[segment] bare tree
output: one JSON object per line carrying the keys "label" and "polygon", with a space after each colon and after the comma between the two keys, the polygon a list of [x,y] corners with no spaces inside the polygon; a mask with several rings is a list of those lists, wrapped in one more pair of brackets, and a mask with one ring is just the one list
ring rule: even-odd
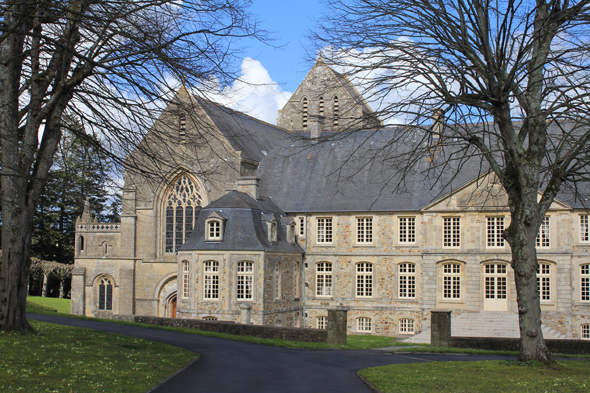
{"label": "bare tree", "polygon": [[[389,146],[416,142],[411,149],[390,149],[397,152],[404,151],[394,161],[402,173],[411,170],[417,160],[430,157],[438,149],[448,161],[437,166],[459,171],[467,160],[479,159],[483,169],[492,171],[507,194],[512,223],[502,234],[510,245],[518,299],[521,340],[520,360],[534,359],[549,363],[551,356],[543,340],[540,317],[541,312],[536,278],[537,264],[536,237],[544,216],[560,190],[576,191],[581,182],[588,179],[590,126],[590,44],[589,35],[590,1],[561,1],[399,0],[329,0],[332,9],[318,37],[324,60],[354,80],[362,80],[368,100],[379,108],[377,114],[387,121],[409,123],[413,127],[399,127],[392,132]],[[445,114],[446,127],[432,120],[432,113]]]}
{"label": "bare tree", "polygon": [[[31,328],[25,317],[25,306],[33,216],[59,141],[65,115],[79,118],[87,132],[94,133],[104,149],[120,164],[136,146],[174,96],[175,81],[182,80],[186,86],[204,90],[213,77],[222,85],[231,76],[227,67],[236,52],[230,49],[238,38],[260,36],[257,26],[247,13],[248,0],[205,0],[193,1],[141,0],[103,1],[88,0],[50,1],[9,0],[0,4],[0,134],[2,189],[2,260],[0,268],[0,330],[23,330]],[[150,157],[149,145],[144,142],[145,156]],[[127,170],[134,162],[127,162]]]}

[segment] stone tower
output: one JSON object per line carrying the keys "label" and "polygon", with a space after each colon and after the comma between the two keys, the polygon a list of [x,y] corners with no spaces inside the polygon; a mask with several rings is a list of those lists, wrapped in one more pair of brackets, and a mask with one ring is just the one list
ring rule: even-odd
{"label": "stone tower", "polygon": [[348,79],[325,64],[320,56],[314,65],[290,99],[279,113],[278,120],[278,126],[292,132],[310,132],[313,137],[318,137],[321,131],[332,131],[374,128],[382,125],[381,121],[361,95]]}

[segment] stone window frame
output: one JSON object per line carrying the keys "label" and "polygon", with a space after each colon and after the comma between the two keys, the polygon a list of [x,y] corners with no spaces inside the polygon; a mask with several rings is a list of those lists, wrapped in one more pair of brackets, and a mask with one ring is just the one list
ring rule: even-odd
{"label": "stone window frame", "polygon": [[[539,296],[539,301],[542,306],[555,305],[557,300],[556,282],[557,284],[556,275],[556,265],[554,262],[545,260],[539,260],[538,262],[537,275],[537,285]],[[549,296],[547,299],[547,290]]]}
{"label": "stone window frame", "polygon": [[[439,302],[448,304],[455,303],[464,303],[466,298],[466,265],[464,262],[453,259],[451,260],[445,260],[437,263],[437,277],[439,278],[437,288],[437,296]],[[456,284],[458,278],[459,297],[453,296]],[[459,265],[460,269],[458,274],[454,268],[446,269],[451,265]],[[451,295],[450,297],[446,297],[447,293]],[[450,280],[445,280],[446,277]]]}
{"label": "stone window frame", "polygon": [[442,218],[443,222],[442,229],[442,247],[446,249],[461,249],[461,231],[462,233],[461,216],[446,216]]}
{"label": "stone window frame", "polygon": [[306,236],[305,235],[305,221],[306,221],[304,216],[300,216],[299,218],[298,216],[298,235],[302,237]]}
{"label": "stone window frame", "polygon": [[320,117],[323,117],[324,115],[324,109],[325,102],[323,96],[319,96],[318,99],[318,112]]}
{"label": "stone window frame", "polygon": [[[417,268],[416,263],[412,262],[402,262],[398,264],[397,273],[398,271],[398,289],[397,293],[398,295],[398,299],[409,300],[415,300],[417,297]],[[402,288],[408,294],[406,295],[402,295]],[[409,295],[413,292],[413,296]],[[409,270],[413,269],[413,271]]]}
{"label": "stone window frame", "polygon": [[308,128],[308,115],[309,117],[308,111],[309,101],[306,96],[302,97],[302,129],[304,130]]}
{"label": "stone window frame", "polygon": [[[220,287],[220,262],[213,259],[209,259],[202,262],[203,270],[203,279],[202,298],[204,302],[215,302],[219,301]],[[207,267],[208,263],[212,264],[211,266]]]}
{"label": "stone window frame", "polygon": [[[482,291],[482,298],[484,302],[485,299],[510,300],[510,276],[509,263],[499,260],[492,260],[481,263]],[[502,267],[499,272],[498,266]],[[500,291],[499,296],[498,298],[498,292]],[[491,266],[494,266],[492,270]],[[493,290],[493,298],[492,296],[492,292]]]}
{"label": "stone window frame", "polygon": [[585,340],[590,340],[590,323],[585,323],[580,325],[580,339]]}
{"label": "stone window frame", "polygon": [[[105,274],[101,274],[95,278],[95,282],[96,310],[101,311],[114,311],[115,301],[115,294],[116,284],[114,279],[109,275]],[[105,281],[109,282],[111,288],[110,297],[109,299],[108,286],[105,285],[104,294],[105,295],[101,294],[101,287]],[[104,297],[104,304],[103,308],[101,308],[101,297]],[[109,305],[108,300],[111,300]],[[110,304],[110,308],[108,307]]]}
{"label": "stone window frame", "polygon": [[328,317],[326,316],[317,316],[316,319],[316,329],[320,329],[325,330],[327,329],[328,319]]}
{"label": "stone window frame", "polygon": [[[177,211],[175,206],[172,210],[172,219],[171,223],[169,219],[170,212],[168,211],[170,195],[175,192],[176,187],[182,178],[186,178],[191,182],[194,187],[193,198],[196,200],[194,207],[191,200],[192,212],[192,228],[187,235],[187,228],[186,206],[183,206],[183,226],[182,230],[183,236],[182,242],[178,247],[188,239],[194,230],[194,227],[198,213],[202,207],[208,204],[207,195],[202,181],[196,177],[187,170],[180,170],[170,177],[165,186],[161,194],[160,203],[160,222],[159,226],[161,230],[160,252],[165,255],[174,255],[177,251],[177,243],[176,239],[177,231],[175,220]],[[169,239],[171,239],[171,243],[167,244]],[[194,197],[195,193],[198,197]]]}
{"label": "stone window frame", "polygon": [[355,263],[355,290],[354,295],[355,298],[366,299],[374,297],[375,271],[375,264],[371,262],[362,261]]}
{"label": "stone window frame", "polygon": [[356,317],[356,333],[366,334],[368,333],[372,333],[373,331],[373,322],[371,318],[366,316]]}
{"label": "stone window frame", "polygon": [[188,299],[190,295],[190,262],[187,260],[183,260],[181,263],[181,275],[182,279],[181,284],[181,298],[184,299]]}
{"label": "stone window frame", "polygon": [[[334,233],[335,223],[335,218],[332,216],[320,216],[315,218],[315,230],[316,234],[315,239],[315,243],[319,245],[334,245],[334,240],[335,231]],[[322,226],[323,228],[323,232],[319,231]],[[321,238],[320,234],[324,234]]]}
{"label": "stone window frame", "polygon": [[579,297],[581,302],[585,303],[590,302],[590,263],[583,263],[579,265],[580,281],[580,293]]}
{"label": "stone window frame", "polygon": [[205,241],[210,242],[219,242],[223,241],[223,220],[215,218],[210,218],[205,221]]}
{"label": "stone window frame", "polygon": [[398,216],[398,243],[405,245],[412,245],[416,244],[416,216]]}
{"label": "stone window frame", "polygon": [[539,231],[536,238],[536,247],[540,249],[547,249],[551,248],[551,224],[550,215],[545,215],[539,227]]}
{"label": "stone window frame", "polygon": [[[320,261],[315,264],[316,268],[315,279],[315,297],[320,298],[332,298],[334,289],[334,272],[333,274],[334,265],[332,262],[326,261]],[[319,295],[320,281],[320,276],[322,281],[322,289],[323,289]],[[318,270],[321,264],[323,270]],[[329,276],[329,287],[327,284],[328,278]],[[329,291],[325,291],[325,289],[329,288]],[[329,267],[330,270],[325,270]],[[326,292],[329,292],[327,295]]]}
{"label": "stone window frame", "polygon": [[506,217],[502,215],[495,216],[486,216],[486,248],[491,249],[502,249],[506,247],[506,242],[503,238],[502,234],[506,226]]}
{"label": "stone window frame", "polygon": [[580,243],[590,243],[590,218],[588,214],[581,214],[580,213],[578,222],[579,224],[579,236],[578,238]]}
{"label": "stone window frame", "polygon": [[[255,301],[254,280],[256,267],[254,261],[248,260],[242,260],[236,262],[236,302],[242,302]],[[241,279],[240,276],[242,276],[245,278],[250,277],[250,297],[246,296],[247,281],[243,283],[244,287],[244,296],[240,297],[240,283]],[[241,271],[240,264],[245,264],[250,264],[250,271]],[[244,265],[244,269],[246,266]]]}
{"label": "stone window frame", "polygon": [[401,335],[414,335],[416,330],[416,324],[415,319],[411,318],[400,318],[398,321],[398,334]]}
{"label": "stone window frame", "polygon": [[376,221],[373,216],[358,216],[354,218],[355,238],[355,245],[370,245],[374,244],[374,234],[378,232],[375,231]]}
{"label": "stone window frame", "polygon": [[333,98],[333,112],[333,125],[334,127],[338,127],[339,125],[339,111],[340,113],[339,104],[339,98],[336,94]]}
{"label": "stone window frame", "polygon": [[274,295],[274,299],[279,301],[282,297],[282,280],[281,263],[280,261],[276,261],[274,262],[273,273]]}
{"label": "stone window frame", "polygon": [[210,321],[218,321],[218,317],[214,316],[205,316],[201,318],[201,320]]}

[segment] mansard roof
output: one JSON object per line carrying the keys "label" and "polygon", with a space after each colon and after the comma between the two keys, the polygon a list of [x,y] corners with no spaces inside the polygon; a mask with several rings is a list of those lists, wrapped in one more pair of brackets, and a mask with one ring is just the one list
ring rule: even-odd
{"label": "mansard roof", "polygon": [[[293,253],[304,253],[303,249],[297,244],[289,243],[286,238],[286,223],[284,219],[287,215],[270,198],[262,197],[257,201],[245,193],[234,191],[230,192],[202,209],[198,218],[191,236],[180,249],[180,251],[206,250],[225,251],[259,251]],[[224,224],[222,241],[205,241],[205,222],[214,212],[221,213],[226,219]],[[277,242],[269,242],[268,229],[265,221],[272,220],[273,216],[277,224]]]}
{"label": "mansard roof", "polygon": [[[290,213],[320,212],[419,211],[444,197],[451,195],[470,182],[488,173],[488,165],[480,155],[473,154],[465,160],[447,160],[457,150],[447,146],[442,149],[434,149],[431,157],[421,159],[412,164],[411,170],[404,174],[402,170],[406,165],[403,154],[415,148],[423,148],[416,145],[421,138],[417,137],[415,141],[409,140],[405,143],[392,143],[392,135],[401,127],[388,127],[383,129],[360,131],[346,134],[324,133],[321,142],[311,140],[306,136],[287,139],[261,162],[257,173],[261,177],[260,190],[262,194],[271,196],[281,208]],[[566,188],[555,198],[574,208],[582,208],[590,204],[572,193]],[[577,190],[590,197],[590,188],[587,184]]]}
{"label": "mansard roof", "polygon": [[207,100],[201,98],[197,98],[198,103],[206,112],[215,125],[227,139],[235,150],[241,152],[243,158],[260,162],[268,152],[283,141],[288,136],[288,132],[270,124],[254,118],[245,114],[222,106]]}

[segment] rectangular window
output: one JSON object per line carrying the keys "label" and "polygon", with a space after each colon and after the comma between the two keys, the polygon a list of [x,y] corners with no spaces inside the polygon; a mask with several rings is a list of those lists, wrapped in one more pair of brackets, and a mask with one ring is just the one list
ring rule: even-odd
{"label": "rectangular window", "polygon": [[415,264],[411,263],[405,263],[399,265],[399,298],[416,298],[416,271]]}
{"label": "rectangular window", "polygon": [[590,324],[583,324],[581,327],[581,338],[584,339],[590,339]]}
{"label": "rectangular window", "polygon": [[244,262],[238,262],[237,267],[237,292],[236,296],[238,300],[253,300],[253,262],[242,261]]}
{"label": "rectangular window", "polygon": [[220,221],[214,220],[210,221],[208,221],[208,239],[206,240],[220,240],[221,238],[221,225]]}
{"label": "rectangular window", "polygon": [[316,296],[321,297],[332,297],[332,263],[327,262],[323,262],[316,265]]}
{"label": "rectangular window", "polygon": [[539,294],[541,302],[551,302],[551,265],[544,263],[539,263],[537,270],[537,281]]}
{"label": "rectangular window", "polygon": [[588,215],[580,215],[580,241],[583,242],[590,242],[589,223],[588,219]]}
{"label": "rectangular window", "polygon": [[502,236],[504,229],[504,217],[487,217],[487,247],[504,247],[504,240]]}
{"label": "rectangular window", "polygon": [[317,243],[332,243],[332,218],[317,218]]}
{"label": "rectangular window", "polygon": [[399,217],[399,243],[415,243],[416,240],[415,235],[415,217]]}
{"label": "rectangular window", "polygon": [[356,297],[373,297],[373,265],[370,263],[358,263],[356,266]]}
{"label": "rectangular window", "polygon": [[443,217],[443,247],[460,247],[460,217]]}
{"label": "rectangular window", "polygon": [[586,265],[581,265],[581,271],[580,269],[581,277],[581,301],[590,301],[590,264],[584,264]]}
{"label": "rectangular window", "polygon": [[414,320],[412,319],[400,319],[399,322],[399,334],[414,334],[415,330],[414,329]]}
{"label": "rectangular window", "polygon": [[189,274],[190,270],[188,261],[183,261],[182,264],[182,297],[185,299],[189,297]]}
{"label": "rectangular window", "polygon": [[316,328],[319,329],[327,329],[327,317],[325,316],[320,316],[316,318]]}
{"label": "rectangular window", "polygon": [[279,262],[275,262],[274,275],[274,289],[275,299],[281,299],[281,285],[282,287],[281,280],[281,275],[280,264]]}
{"label": "rectangular window", "polygon": [[461,264],[452,263],[443,265],[443,299],[461,299]]}
{"label": "rectangular window", "polygon": [[550,247],[550,216],[545,216],[540,226],[538,234],[536,240],[536,246],[542,248],[546,248]]}
{"label": "rectangular window", "polygon": [[357,238],[357,243],[373,243],[373,229],[372,218],[367,217],[365,218],[356,218]]}
{"label": "rectangular window", "polygon": [[299,236],[304,236],[305,234],[305,217],[299,217]]}
{"label": "rectangular window", "polygon": [[357,332],[371,332],[372,328],[371,327],[371,318],[362,317],[361,318],[357,318]]}
{"label": "rectangular window", "polygon": [[204,287],[203,285],[204,293],[204,299],[215,300],[219,299],[219,263],[215,261],[205,261],[204,264]]}

